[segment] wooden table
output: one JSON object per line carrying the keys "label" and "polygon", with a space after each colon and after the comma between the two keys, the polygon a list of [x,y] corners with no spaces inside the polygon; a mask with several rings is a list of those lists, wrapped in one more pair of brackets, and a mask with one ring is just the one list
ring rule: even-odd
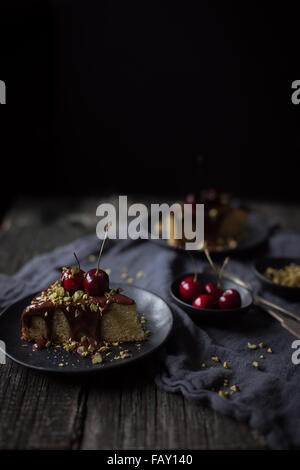
{"label": "wooden table", "polygon": [[[0,449],[234,449],[265,448],[265,439],[247,426],[184,398],[179,394],[173,394],[157,389],[151,380],[146,366],[126,370],[126,373],[108,374],[81,379],[63,378],[36,372],[22,367],[9,360],[6,365],[0,365]],[[0,271],[12,275],[27,261],[34,256],[69,242],[83,235],[94,232],[96,220],[95,211],[98,204],[104,200],[99,198],[88,198],[79,200],[51,199],[40,201],[25,199],[16,202],[3,219],[0,234]],[[284,227],[300,231],[299,207],[262,203],[250,203],[252,207],[266,218],[279,220]]]}

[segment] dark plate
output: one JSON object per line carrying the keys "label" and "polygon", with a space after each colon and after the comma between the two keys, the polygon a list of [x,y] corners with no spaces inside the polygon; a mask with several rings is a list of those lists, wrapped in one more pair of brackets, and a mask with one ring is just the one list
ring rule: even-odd
{"label": "dark plate", "polygon": [[[260,217],[253,213],[248,213],[248,223],[246,228],[246,232],[244,238],[240,240],[236,248],[231,249],[227,248],[223,250],[214,250],[212,247],[210,250],[210,254],[214,256],[218,255],[225,256],[235,254],[243,253],[257,248],[267,241],[269,234],[269,228],[267,224]],[[182,251],[186,250],[183,248],[179,248],[173,247],[168,244],[167,240],[160,239],[156,240],[149,238],[149,240],[162,246],[175,250]],[[196,250],[195,251],[191,250],[190,253],[195,254],[201,255],[204,253],[202,251]]]}
{"label": "dark plate", "polygon": [[[170,293],[175,303],[185,310],[189,315],[198,320],[212,321],[216,322],[232,318],[237,319],[243,313],[249,309],[253,302],[253,298],[251,292],[229,280],[223,278],[222,285],[225,289],[234,288],[240,293],[242,306],[240,308],[234,309],[200,309],[189,304],[179,298],[179,285],[182,280],[189,276],[193,276],[195,273],[186,273],[177,278],[170,286]],[[216,283],[216,277],[214,274],[204,273],[198,273],[198,279],[202,284],[211,283]]]}
{"label": "dark plate", "polygon": [[254,270],[256,275],[265,286],[271,289],[279,294],[290,297],[300,298],[300,288],[296,287],[290,287],[281,285],[276,283],[264,276],[264,272],[269,266],[276,269],[280,269],[292,263],[294,263],[300,266],[300,258],[280,257],[265,257],[255,261],[254,266]]}
{"label": "dark plate", "polygon": [[[112,283],[112,288],[123,287],[125,294],[133,298],[136,302],[139,315],[145,315],[147,321],[144,326],[146,330],[150,330],[152,332],[145,342],[141,342],[141,349],[138,351],[135,343],[123,343],[122,347],[131,351],[132,357],[121,360],[108,360],[119,353],[119,347],[112,348],[115,354],[112,353],[102,364],[92,364],[90,357],[81,357],[75,352],[67,352],[61,348],[58,349],[53,346],[47,349],[32,351],[32,343],[21,340],[20,317],[23,310],[33,297],[33,295],[18,302],[7,309],[0,317],[0,340],[4,341],[6,348],[6,353],[9,358],[27,367],[48,372],[56,372],[64,374],[73,373],[87,373],[106,370],[123,366],[144,358],[153,352],[165,342],[172,328],[173,322],[173,318],[171,310],[164,300],[155,294],[140,288],[126,285]],[[62,362],[69,362],[63,368],[57,365]],[[27,344],[27,347],[23,347],[22,344]]]}

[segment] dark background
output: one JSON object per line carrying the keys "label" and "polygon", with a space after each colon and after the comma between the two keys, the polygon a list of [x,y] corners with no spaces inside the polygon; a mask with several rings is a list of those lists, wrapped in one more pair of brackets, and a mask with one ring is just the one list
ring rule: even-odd
{"label": "dark background", "polygon": [[[203,186],[215,186],[245,197],[275,199],[300,200],[298,162],[300,146],[298,129],[300,108],[291,103],[291,82],[300,78],[297,30],[298,14],[294,4],[270,5],[259,2],[156,2],[55,0],[51,1],[2,0],[0,10],[0,78],[7,84],[7,106],[0,106],[1,128],[2,195],[1,207],[18,195],[83,194],[117,193],[182,194]],[[198,172],[195,162],[199,154],[204,155],[205,169]]]}

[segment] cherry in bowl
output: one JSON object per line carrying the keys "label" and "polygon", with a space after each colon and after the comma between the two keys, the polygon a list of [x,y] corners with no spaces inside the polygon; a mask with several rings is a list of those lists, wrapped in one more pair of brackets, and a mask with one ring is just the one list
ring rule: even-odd
{"label": "cherry in bowl", "polygon": [[[216,274],[203,272],[198,274],[197,279],[204,288],[204,292],[201,292],[199,296],[195,298],[192,303],[186,301],[181,297],[180,290],[180,286],[181,282],[194,274],[187,273],[180,276],[171,283],[170,288],[170,294],[174,302],[195,319],[216,324],[216,321],[221,322],[223,319],[226,323],[229,318],[238,319],[242,313],[249,309],[253,302],[253,298],[251,292],[239,285],[237,285],[232,281],[225,278],[222,279],[222,287],[220,290],[216,284]],[[225,302],[222,297],[226,297]],[[233,292],[230,296],[229,291]],[[238,292],[238,296],[234,292]],[[238,304],[238,298],[240,303]]]}
{"label": "cherry in bowl", "polygon": [[189,276],[183,279],[180,284],[179,288],[179,292],[182,299],[183,300],[189,303],[192,303],[196,298],[202,294],[205,294],[205,290],[204,285],[197,280],[194,275],[193,276]]}

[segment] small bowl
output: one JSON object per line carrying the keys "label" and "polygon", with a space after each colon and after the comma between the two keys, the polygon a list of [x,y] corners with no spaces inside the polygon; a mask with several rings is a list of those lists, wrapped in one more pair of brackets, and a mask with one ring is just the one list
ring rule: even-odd
{"label": "small bowl", "polygon": [[[201,309],[193,306],[180,298],[179,289],[181,281],[187,277],[195,275],[192,273],[187,273],[182,275],[173,281],[170,287],[170,293],[175,303],[186,311],[194,319],[209,321],[216,321],[220,322],[223,320],[227,321],[231,318],[237,319],[243,313],[248,310],[253,303],[253,297],[250,291],[231,281],[226,279],[222,279],[222,286],[226,289],[232,288],[239,291],[241,298],[241,307],[234,309]],[[209,273],[198,273],[198,279],[202,284],[211,283],[216,283],[216,275]]]}
{"label": "small bowl", "polygon": [[272,290],[278,294],[281,295],[293,298],[300,298],[300,287],[293,287],[285,286],[276,283],[266,277],[264,273],[268,267],[279,269],[283,268],[288,265],[292,263],[296,264],[300,266],[300,258],[280,257],[265,257],[255,261],[254,266],[254,270],[257,277],[264,285]]}

